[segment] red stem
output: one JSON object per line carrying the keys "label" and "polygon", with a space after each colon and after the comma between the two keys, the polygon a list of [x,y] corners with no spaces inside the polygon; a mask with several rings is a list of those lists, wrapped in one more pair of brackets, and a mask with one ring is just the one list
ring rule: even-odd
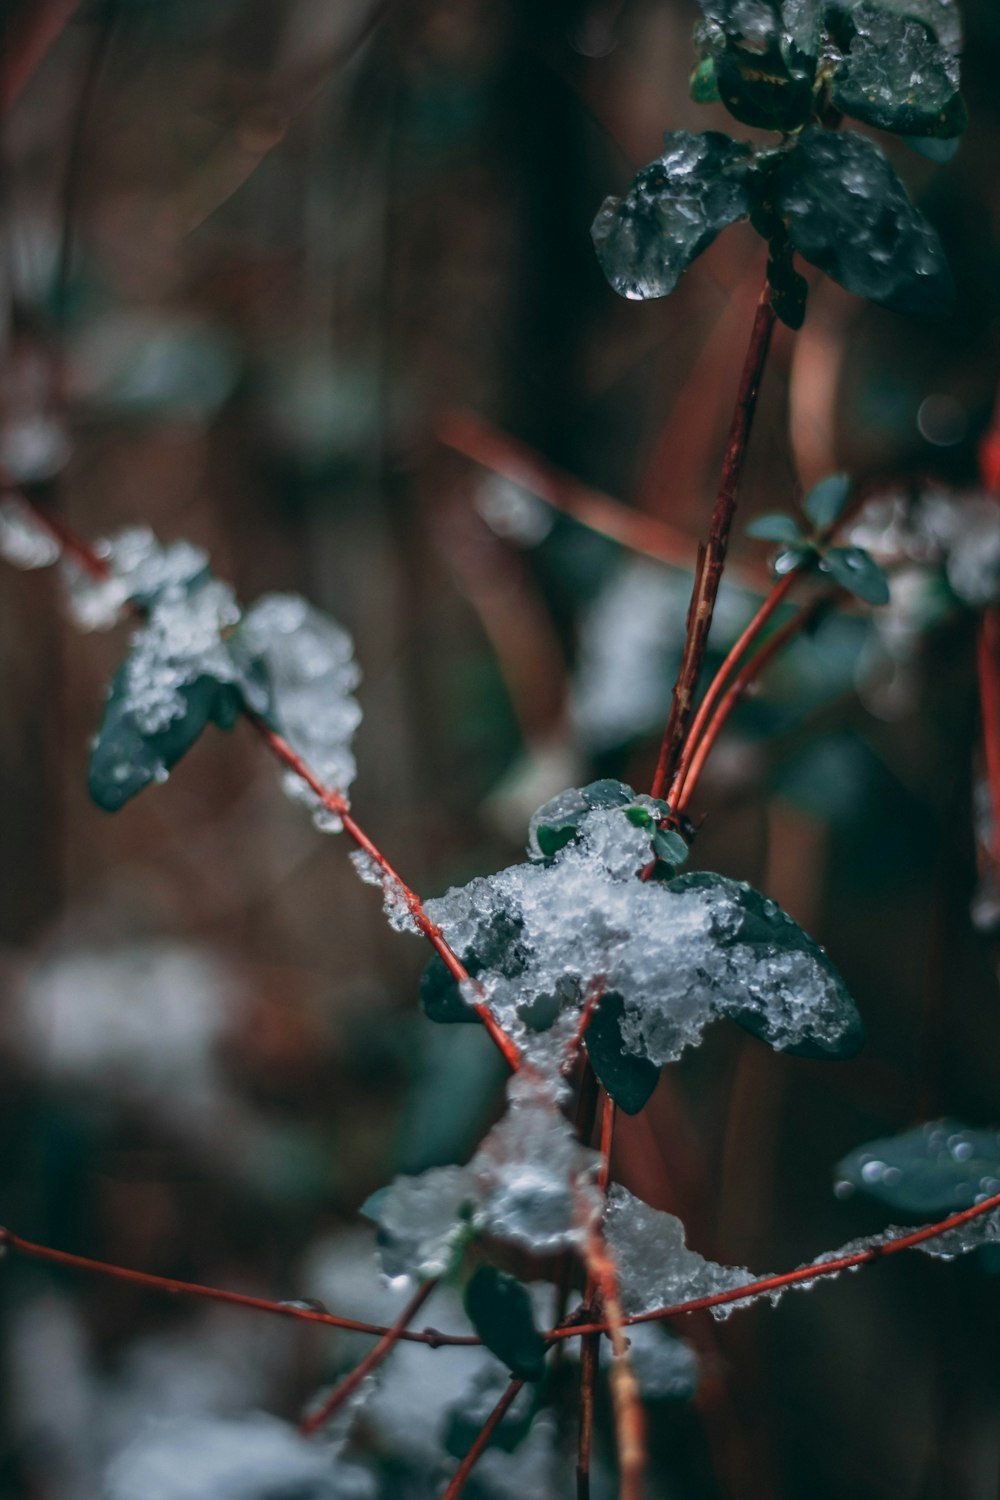
{"label": "red stem", "polygon": [[661,798],[672,779],[693,713],[694,697],[703,663],[722,573],[761,382],[776,317],[769,299],[769,288],[766,280],[758,302],[740,381],[705,552],[704,565],[697,574],[691,600],[685,644],[653,786],[652,795]]}
{"label": "red stem", "polygon": [[[755,1297],[761,1293],[858,1266],[910,1248],[959,1227],[1000,1208],[1000,1192],[945,1219],[891,1239],[885,1243],[828,1261],[818,1262],[738,1288],[624,1318],[624,1326],[650,1321],[657,1321]],[[261,1311],[379,1336],[391,1331],[385,1326],[371,1324],[262,1299],[144,1273],[63,1252],[22,1239],[5,1228],[0,1228],[0,1246],[25,1257],[82,1270],[173,1294],[204,1298]],[[448,1346],[476,1346],[482,1342],[477,1336],[444,1334],[432,1329],[416,1332],[407,1329],[399,1334],[401,1340],[426,1344],[433,1348]],[[605,1332],[608,1326],[604,1321],[585,1324],[568,1324],[549,1331],[545,1336],[548,1341]]]}
{"label": "red stem", "polygon": [[488,1418],[443,1494],[442,1500],[454,1500],[462,1491],[473,1469],[505,1415],[522,1388],[525,1381],[515,1378],[510,1383]]}
{"label": "red stem", "polygon": [[[133,1270],[40,1245],[17,1236],[5,1228],[0,1228],[0,1248],[34,1260],[64,1266],[174,1295],[214,1301],[370,1335],[383,1336],[391,1331],[387,1327],[342,1317],[326,1312],[293,1306],[280,1302]],[[481,1342],[477,1337],[444,1334],[432,1329],[417,1333],[407,1330],[397,1335],[403,1339],[436,1347],[450,1345],[477,1345]]]}
{"label": "red stem", "polygon": [[436,1285],[433,1279],[420,1286],[394,1324],[390,1327],[362,1360],[334,1388],[316,1410],[302,1420],[299,1431],[309,1437],[319,1430],[353,1393],[364,1380],[391,1352]]}
{"label": "red stem", "polygon": [[1000,611],[995,605],[984,610],[980,621],[977,645],[977,667],[981,712],[981,723],[992,818],[992,856],[995,874],[1000,878]]}
{"label": "red stem", "polygon": [[773,633],[750,660],[746,662],[723,696],[702,735],[692,756],[683,782],[677,784],[675,812],[679,813],[684,811],[699,779],[709,754],[734,707],[752,683],[787,642],[816,618],[836,596],[834,592],[821,595]]}
{"label": "red stem", "polygon": [[673,806],[687,774],[699,740],[734,668],[792,588],[801,570],[797,568],[780,578],[730,650],[713,678],[692,721],[666,800]]}
{"label": "red stem", "polygon": [[[246,709],[244,715],[274,756],[303,781],[329,811],[340,817],[345,831],[396,885],[402,894],[420,932],[431,944],[458,983],[474,983],[437,926],[428,917],[418,896],[406,883],[350,813],[348,801],[340,793],[325,786],[282,736]],[[110,566],[89,544],[46,508],[25,499],[36,517],[91,576],[99,579],[110,577]],[[515,1043],[498,1024],[484,1001],[471,1001],[471,1005],[511,1069],[516,1072],[520,1066],[520,1053]]]}
{"label": "red stem", "polygon": [[[833,1259],[800,1267],[792,1271],[753,1282],[741,1287],[643,1313],[627,1316],[622,1320],[625,1325],[664,1320],[685,1314],[745,1300],[791,1285],[844,1271],[911,1248],[970,1222],[1000,1207],[1000,1192],[969,1208],[938,1222],[896,1237],[884,1243]],[[606,1324],[596,1323],[553,1330],[547,1337],[556,1339],[605,1331]]]}
{"label": "red stem", "polygon": [[639,553],[673,566],[691,567],[696,547],[689,536],[655,517],[629,507],[554,467],[523,443],[498,430],[473,413],[458,408],[441,413],[434,428],[441,443],[495,473],[519,485],[583,525]]}

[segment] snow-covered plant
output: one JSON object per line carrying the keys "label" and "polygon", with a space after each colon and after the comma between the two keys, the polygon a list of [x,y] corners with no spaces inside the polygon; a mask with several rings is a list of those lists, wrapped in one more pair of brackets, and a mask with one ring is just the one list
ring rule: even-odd
{"label": "snow-covered plant", "polygon": [[[448,1410],[445,1447],[459,1467],[425,1470],[424,1488],[456,1497],[486,1449],[481,1494],[532,1494],[542,1450],[553,1451],[567,1368],[580,1388],[577,1495],[588,1496],[601,1340],[608,1340],[620,1495],[635,1500],[644,1482],[644,1405],[689,1396],[698,1374],[695,1352],[654,1325],[704,1307],[718,1314],[915,1245],[946,1258],[1000,1240],[1000,1136],[943,1120],[856,1149],[839,1165],[839,1192],[865,1191],[901,1213],[949,1216],[916,1229],[891,1229],[779,1275],[716,1264],[688,1245],[685,1225],[611,1180],[616,1115],[641,1113],[661,1075],[715,1021],[732,1021],[778,1052],[824,1060],[851,1058],[863,1044],[862,1018],[829,955],[769,896],[713,871],[689,867],[698,845],[690,813],[706,759],[740,698],[782,649],[832,608],[879,609],[893,598],[885,567],[944,568],[957,597],[975,609],[997,609],[999,540],[996,511],[927,494],[916,505],[885,498],[862,507],[849,476],[829,475],[795,509],[758,517],[748,532],[776,546],[771,585],[704,688],[704,666],[760,385],[776,319],[796,329],[805,317],[807,283],[793,265],[796,254],[856,293],[904,310],[929,311],[947,300],[951,280],[940,244],[873,139],[839,127],[843,116],[900,135],[937,160],[966,125],[958,83],[959,21],[952,1],[703,0],[694,98],[721,101],[738,121],[776,133],[776,144],[752,147],[719,133],[669,132],[664,154],[599,211],[592,235],[612,287],[633,300],[664,296],[724,226],[746,217],[768,243],[767,277],[756,309],[718,491],[683,630],[674,630],[679,666],[655,777],[648,793],[608,778],[559,792],[530,819],[526,859],[423,903],[356,820],[350,807],[359,674],[348,633],[296,595],[269,595],[244,609],[198,548],[133,529],[89,547],[51,514],[11,494],[0,507],[0,551],[18,567],[60,567],[72,618],[88,631],[129,619],[132,640],[110,687],[90,756],[92,800],[110,813],[166,778],[212,723],[225,730],[244,718],[282,765],[286,788],[326,831],[347,833],[361,879],[381,887],[390,926],[432,944],[418,999],[432,1023],[484,1025],[510,1070],[504,1111],[465,1161],[394,1179],[364,1204],[386,1285],[407,1298],[390,1325],[172,1282],[166,1287],[376,1336],[377,1342],[333,1388],[316,1396],[296,1430],[264,1413],[167,1419],[137,1435],[108,1472],[108,1500],[241,1500],[385,1494],[356,1434],[378,1391],[376,1372],[397,1345],[477,1347],[470,1387]],[[411,1325],[427,1301],[460,1296],[464,1325],[416,1332]],[[2,1232],[14,1253],[80,1263]],[[36,995],[60,1000],[58,974]],[[564,1493],[563,1478],[549,1476],[544,1493]]]}

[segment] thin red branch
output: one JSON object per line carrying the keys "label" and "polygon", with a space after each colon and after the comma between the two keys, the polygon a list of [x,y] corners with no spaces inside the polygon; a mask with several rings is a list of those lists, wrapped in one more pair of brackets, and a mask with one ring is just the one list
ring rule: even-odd
{"label": "thin red branch", "polygon": [[773,633],[754,655],[746,662],[724,694],[702,735],[692,756],[684,781],[676,787],[676,812],[681,813],[689,802],[707,759],[721,731],[738,701],[765,668],[790,639],[815,620],[837,595],[837,590],[819,596]]}
{"label": "thin red branch", "polygon": [[[38,1244],[17,1236],[5,1228],[0,1228],[0,1249],[32,1259],[114,1279],[172,1295],[209,1300],[360,1333],[382,1337],[391,1331],[388,1327],[338,1316],[327,1312],[146,1273],[84,1257]],[[405,1331],[398,1335],[402,1339],[435,1347],[450,1345],[478,1345],[481,1341],[475,1336],[448,1335],[429,1328],[421,1332]]]}
{"label": "thin red branch", "polygon": [[[895,1237],[889,1240],[843,1256],[806,1265],[789,1272],[755,1281],[737,1288],[623,1318],[623,1326],[667,1319],[715,1307],[752,1299],[760,1295],[828,1275],[834,1275],[911,1248],[965,1225],[984,1215],[1000,1208],[1000,1192],[967,1209],[956,1213],[941,1221]],[[555,1329],[546,1337],[556,1339],[605,1331],[607,1323],[591,1323]]]}
{"label": "thin red branch", "polygon": [[566,1048],[566,1055],[560,1071],[567,1077],[573,1070],[587,1031],[596,1010],[605,992],[606,984],[606,976],[600,975],[592,978],[587,988],[577,1027]]}
{"label": "thin red branch", "polygon": [[390,1327],[362,1360],[340,1381],[315,1410],[305,1417],[299,1425],[302,1435],[309,1436],[320,1430],[361,1384],[382,1362],[392,1351],[436,1285],[436,1281],[427,1281],[420,1286],[394,1324]]}
{"label": "thin red branch", "polygon": [[672,780],[682,746],[686,739],[722,575],[733,517],[735,512],[760,387],[776,317],[769,299],[769,288],[765,280],[758,302],[740,381],[709,531],[704,566],[696,578],[689,614],[689,625],[652,791],[655,797],[661,797]]}
{"label": "thin red branch", "polygon": [[994,605],[984,610],[980,620],[977,644],[977,668],[981,713],[981,723],[992,819],[992,843],[991,852],[995,873],[1000,879],[1000,610]]}
{"label": "thin red branch", "polygon": [[[245,710],[245,717],[273,755],[302,780],[314,793],[326,809],[339,817],[347,834],[400,890],[419,930],[443,960],[456,981],[476,986],[437,926],[428,917],[420,900],[350,813],[349,804],[342,794],[325,786],[284,738],[253,713]],[[110,577],[110,566],[90,545],[47,508],[26,500],[35,516],[84,570],[96,579]],[[515,1071],[520,1067],[520,1051],[496,1021],[485,1002],[475,999],[470,1003],[510,1068]]]}
{"label": "thin red branch", "polygon": [[673,805],[683,784],[701,736],[734,669],[794,585],[800,573],[800,569],[795,569],[782,577],[774,586],[730,650],[710,683],[693,719],[667,796],[667,801]]}
{"label": "thin red branch", "polygon": [[[776,1276],[764,1278],[737,1288],[644,1313],[622,1317],[622,1326],[662,1320],[752,1298],[779,1288],[853,1268],[913,1247],[958,1228],[1000,1208],[1000,1193],[942,1220],[898,1236],[883,1243],[835,1259],[816,1262]],[[63,1252],[24,1239],[0,1227],[0,1248],[34,1259],[116,1279],[175,1295],[191,1296],[377,1336],[387,1334],[389,1328],[327,1313],[145,1273]],[[451,1335],[428,1329],[418,1332],[406,1329],[399,1336],[401,1340],[425,1344],[433,1348],[449,1346],[478,1346],[482,1341],[474,1335]],[[546,1340],[552,1341],[610,1331],[607,1321],[569,1323],[546,1332]]]}
{"label": "thin red branch", "polygon": [[655,517],[629,507],[551,465],[528,446],[507,435],[468,410],[450,409],[440,415],[434,429],[440,443],[520,486],[583,525],[639,553],[669,565],[688,568],[693,564],[696,546],[689,536]]}
{"label": "thin red branch", "polygon": [[590,1500],[590,1473],[595,1395],[600,1353],[600,1334],[589,1334],[582,1340],[581,1353],[580,1412],[577,1455],[576,1478],[577,1500]]}
{"label": "thin red branch", "polygon": [[523,1380],[515,1378],[510,1383],[491,1413],[444,1492],[441,1500],[455,1500],[463,1489],[474,1467],[524,1384]]}

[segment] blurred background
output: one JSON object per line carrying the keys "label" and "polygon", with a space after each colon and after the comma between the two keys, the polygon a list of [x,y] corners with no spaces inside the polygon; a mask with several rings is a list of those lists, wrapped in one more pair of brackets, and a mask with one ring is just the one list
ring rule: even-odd
{"label": "blurred background", "polygon": [[[203,545],[245,601],[268,589],[299,590],[352,631],[364,674],[354,809],[423,896],[521,858],[529,812],[563,787],[609,774],[648,790],[683,634],[695,539],[704,533],[764,257],[748,225],[727,230],[663,303],[620,302],[595,264],[588,227],[602,199],[658,153],[663,129],[742,128],[687,98],[695,5],[687,0],[339,0],[6,0],[1,43],[7,107],[0,164],[0,462],[11,479],[91,538],[137,523]],[[479,1028],[434,1028],[416,1005],[423,946],[386,928],[377,895],[357,881],[344,840],[317,833],[246,726],[207,734],[166,784],[109,818],[86,799],[86,749],[128,632],[83,637],[67,628],[54,576],[0,573],[0,975],[0,1221],[26,1238],[129,1266],[277,1298],[321,1298],[336,1312],[382,1318],[393,1297],[376,1280],[358,1206],[393,1174],[464,1159],[501,1105],[500,1072]],[[976,688],[976,611],[1000,597],[1000,536],[988,484],[999,343],[1000,14],[990,0],[967,0],[965,85],[973,126],[948,168],[883,142],[946,243],[961,293],[945,323],[923,325],[816,285],[802,333],[778,329],[751,450],[742,515],[786,506],[827,471],[849,468],[871,493],[967,516],[946,556],[888,528],[885,506],[868,528],[895,565],[893,603],[875,619],[848,608],[788,652],[733,722],[699,788],[694,862],[763,887],[829,948],[857,997],[869,1043],[856,1061],[826,1065],[781,1057],[727,1024],[665,1075],[646,1113],[619,1130],[615,1173],[642,1197],[683,1216],[695,1249],[756,1271],[783,1270],[888,1222],[883,1207],[832,1193],[836,1161],[858,1143],[940,1115],[1000,1125],[997,912]],[[978,1255],[950,1265],[907,1256],[781,1303],[676,1328],[697,1354],[697,1380],[676,1381],[651,1404],[653,1496],[991,1498],[1000,1486],[997,1265]],[[267,1409],[287,1417],[366,1347],[328,1332],[9,1261],[0,1270],[0,1493],[28,1500],[94,1500],[104,1464],[153,1414]],[[358,1439],[388,1500],[439,1494],[476,1361],[405,1349]],[[482,1500],[570,1494],[574,1417],[570,1404],[525,1448],[485,1465],[467,1493]],[[717,660],[767,588],[767,551],[738,532],[713,642]],[[601,1407],[595,1493],[613,1495],[610,1427]]]}

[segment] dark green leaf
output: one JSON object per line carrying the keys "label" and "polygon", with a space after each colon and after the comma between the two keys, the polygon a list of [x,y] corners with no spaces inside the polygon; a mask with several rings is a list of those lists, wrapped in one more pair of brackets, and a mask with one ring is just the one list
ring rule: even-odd
{"label": "dark green leaf", "polygon": [[751,537],[772,542],[795,543],[800,539],[801,531],[798,522],[790,515],[783,513],[767,513],[754,519],[746,526],[746,534]]}
{"label": "dark green leaf", "polygon": [[822,570],[829,572],[838,584],[866,602],[876,606],[889,603],[890,593],[888,581],[883,571],[867,552],[857,547],[834,547],[825,553],[820,565]]}
{"label": "dark green leaf", "polygon": [[627,1053],[622,1040],[621,1023],[624,1012],[624,1001],[620,994],[609,990],[602,998],[585,1032],[585,1045],[595,1073],[608,1094],[625,1113],[634,1115],[640,1112],[656,1087],[660,1069],[646,1057]]}
{"label": "dark green leaf", "polygon": [[913,136],[956,137],[967,126],[967,114],[959,90],[958,56],[937,42],[932,32],[920,21],[867,4],[859,4],[850,14],[853,36],[848,53],[834,77],[831,95],[833,105],[844,113],[880,129]]}
{"label": "dark green leaf", "polygon": [[490,1266],[479,1266],[466,1285],[464,1303],[468,1317],[487,1348],[505,1363],[515,1377],[530,1381],[539,1381],[544,1373],[545,1342],[535,1323],[530,1295],[525,1285],[515,1278]]}
{"label": "dark green leaf", "polygon": [[109,813],[118,810],[146,786],[162,780],[195,742],[212,719],[223,728],[231,727],[240,710],[240,696],[232,684],[222,683],[207,674],[178,689],[184,709],[163,728],[152,733],[144,731],[136,720],[126,661],[113,679],[102,722],[91,754],[88,783],[91,799]]}
{"label": "dark green leaf", "polygon": [[659,860],[675,867],[682,865],[686,862],[689,852],[688,844],[679,832],[673,829],[661,828],[656,831],[652,840],[652,850]]}
{"label": "dark green leaf", "polygon": [[783,131],[795,130],[805,123],[811,111],[813,85],[820,45],[822,7],[819,0],[763,0],[748,6],[744,0],[700,0],[706,21],[699,38],[714,63],[720,99],[737,119],[752,126]]}
{"label": "dark green leaf", "polygon": [[834,132],[809,128],[774,175],[775,206],[785,222],[794,249],[853,293],[902,310],[926,313],[944,308],[954,294],[951,276],[937,233],[912,205],[886,157],[871,140],[854,132]]}
{"label": "dark green leaf", "polygon": [[720,98],[713,59],[708,56],[700,62],[691,75],[689,88],[692,100],[697,103],[709,104],[719,102]]}
{"label": "dark green leaf", "polygon": [[850,1152],[836,1167],[838,1178],[901,1213],[916,1215],[944,1215],[970,1207],[980,1198],[1000,1192],[1000,1132],[993,1129],[973,1129],[949,1118],[918,1125],[897,1135],[873,1141]]}
{"label": "dark green leaf", "polygon": [[[470,977],[474,978],[485,969],[497,971],[512,979],[523,969],[524,957],[519,941],[523,926],[521,919],[506,913],[497,913],[489,926],[483,928],[478,935],[476,950],[468,949],[459,956]],[[478,1023],[480,1019],[475,1010],[463,999],[457,982],[440,956],[435,953],[427,964],[420,981],[419,997],[421,1006],[428,1019],[441,1024]]]}
{"label": "dark green leaf", "polygon": [[[859,1015],[840,975],[826,954],[776,903],[748,886],[711,872],[690,872],[671,881],[668,888],[675,892],[702,889],[724,889],[740,914],[734,922],[713,923],[712,939],[721,949],[736,950],[739,960],[728,979],[721,982],[718,1004],[722,1012],[769,1045],[795,1056],[818,1059],[845,1059],[855,1056],[863,1043],[863,1031]],[[747,974],[747,958],[760,958],[751,976]]]}
{"label": "dark green leaf", "polygon": [[551,858],[559,850],[574,839],[582,820],[592,811],[603,808],[624,807],[634,801],[635,793],[623,783],[612,779],[604,779],[582,788],[571,788],[553,798],[536,811],[529,826],[529,853],[531,857]]}
{"label": "dark green leaf", "polygon": [[[952,52],[960,52],[962,43],[961,19],[957,0],[877,0],[877,10],[922,21],[934,34],[938,41]],[[834,27],[838,16],[846,19],[849,26],[852,14],[859,7],[859,0],[827,0],[827,23]]]}
{"label": "dark green leaf", "polygon": [[600,264],[613,288],[624,297],[641,300],[665,296],[673,291],[683,271],[714,239],[724,227],[749,214],[749,200],[745,180],[752,149],[719,132],[694,133],[667,132],[663,157],[641,170],[623,199],[607,198],[593,223],[592,236]]}
{"label": "dark green leaf", "polygon": [[803,502],[803,509],[818,531],[825,531],[833,526],[842,514],[850,494],[851,486],[850,476],[843,474],[834,474],[826,477],[817,483],[806,496]]}
{"label": "dark green leaf", "polygon": [[938,164],[948,164],[954,159],[959,150],[961,142],[958,136],[948,139],[939,139],[932,137],[919,137],[903,136],[904,143],[926,159]]}

